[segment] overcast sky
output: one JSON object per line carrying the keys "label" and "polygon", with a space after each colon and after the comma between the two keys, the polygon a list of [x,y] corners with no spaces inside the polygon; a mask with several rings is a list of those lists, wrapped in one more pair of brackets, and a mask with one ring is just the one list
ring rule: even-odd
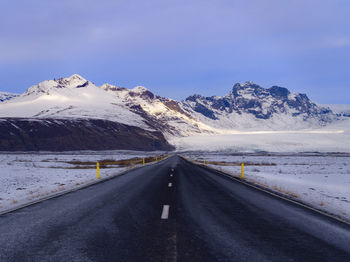
{"label": "overcast sky", "polygon": [[1,5],[0,28],[0,91],[23,92],[30,86],[47,79],[66,77],[76,73],[99,85],[106,82],[129,88],[139,85],[144,85],[156,94],[181,100],[195,92],[206,96],[227,94],[234,83],[250,80],[268,88],[273,85],[285,86],[294,92],[307,93],[310,98],[319,103],[350,103],[350,1],[346,0],[152,0],[95,0],[0,0]]}

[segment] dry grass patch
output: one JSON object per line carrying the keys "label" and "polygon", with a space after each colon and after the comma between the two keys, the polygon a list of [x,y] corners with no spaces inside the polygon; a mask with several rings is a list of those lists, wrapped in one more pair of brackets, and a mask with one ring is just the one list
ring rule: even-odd
{"label": "dry grass patch", "polygon": [[299,198],[299,195],[296,194],[288,190],[282,189],[281,187],[273,186],[273,190],[275,190],[276,191],[284,194],[294,198]]}
{"label": "dry grass patch", "polygon": [[140,164],[143,164],[143,160],[144,158],[145,163],[149,163],[154,162],[158,160],[158,161],[164,158],[166,156],[160,155],[162,156],[153,156],[142,158],[138,157],[131,158],[127,159],[113,160],[115,159],[107,159],[99,160],[95,162],[91,161],[85,161],[75,160],[66,162],[64,162],[75,166],[71,167],[50,167],[53,168],[76,169],[95,169],[96,167],[97,162],[99,163],[100,167],[100,169],[109,168],[116,168],[132,166]]}
{"label": "dry grass patch", "polygon": [[64,162],[72,165],[80,166],[81,164],[81,166],[92,165],[96,165],[96,162],[88,161],[84,161],[75,160],[66,162]]}
{"label": "dry grass patch", "polygon": [[134,166],[132,165],[142,164],[144,158],[145,163],[150,163],[160,159],[162,157],[163,159],[163,156],[151,156],[149,157],[142,158],[136,157],[127,159],[115,160],[101,160],[99,161],[100,165],[100,168],[104,168],[108,166],[118,165],[119,167]]}

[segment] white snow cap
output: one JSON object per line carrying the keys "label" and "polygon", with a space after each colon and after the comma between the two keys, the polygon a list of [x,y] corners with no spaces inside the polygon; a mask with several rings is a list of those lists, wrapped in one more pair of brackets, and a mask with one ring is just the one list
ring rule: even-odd
{"label": "white snow cap", "polygon": [[67,78],[62,78],[63,82],[69,82],[66,84],[70,87],[75,87],[80,85],[86,82],[87,82],[87,80],[81,76],[77,74],[73,74],[73,75]]}
{"label": "white snow cap", "polygon": [[81,76],[77,74],[74,74],[69,77],[65,79],[72,80],[81,80],[86,81],[86,79]]}
{"label": "white snow cap", "polygon": [[148,90],[148,89],[143,86],[137,86],[130,91],[137,93],[142,93],[150,90]]}
{"label": "white snow cap", "polygon": [[41,82],[37,85],[32,86],[24,93],[26,94],[41,93],[46,92],[54,88],[75,88],[84,84],[87,82],[90,83],[89,81],[77,74],[73,74],[73,75],[67,78],[61,78],[53,80],[46,80],[42,82]]}
{"label": "white snow cap", "polygon": [[100,88],[105,89],[115,88],[117,87],[113,85],[108,83],[105,83],[101,85]]}

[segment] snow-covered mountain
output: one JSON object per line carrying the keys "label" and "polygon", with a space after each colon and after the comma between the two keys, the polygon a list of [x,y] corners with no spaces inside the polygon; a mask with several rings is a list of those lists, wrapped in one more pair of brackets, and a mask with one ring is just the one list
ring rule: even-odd
{"label": "snow-covered mountain", "polygon": [[45,118],[85,118],[102,119],[114,121],[121,123],[126,124],[133,118],[133,124],[142,128],[149,128],[144,124],[143,119],[126,108],[123,102],[113,97],[102,89],[78,75],[72,75],[71,77],[45,81],[29,88],[26,92],[7,103],[1,104],[0,111],[0,117]]}
{"label": "snow-covered mountain", "polygon": [[272,130],[305,128],[322,126],[333,121],[336,117],[329,108],[320,107],[310,101],[305,94],[292,94],[285,88],[275,86],[268,89],[263,88],[251,82],[247,82],[243,84],[235,84],[231,92],[224,97],[204,97],[200,95],[194,95],[181,102],[157,96],[144,87],[139,86],[132,89],[128,89],[107,84],[98,87],[91,82],[78,75],[72,75],[71,77],[45,81],[29,88],[25,93],[0,106],[0,117],[62,118],[85,118],[104,119],[135,126],[150,130],[160,130],[167,136],[184,136],[201,133],[223,133],[231,129],[253,129],[257,127]]}
{"label": "snow-covered mountain", "polygon": [[63,78],[56,80],[45,81],[29,88],[25,93],[0,107],[0,117],[5,117],[56,118],[77,118],[104,119],[134,126],[140,127],[146,130],[159,130],[167,135],[184,136],[205,131],[205,126],[199,121],[193,118],[182,109],[181,103],[174,100],[160,97],[155,95],[145,88],[138,86],[131,90],[107,84],[98,87],[91,82],[78,75],[74,75],[68,78]]}
{"label": "snow-covered mountain", "polygon": [[0,92],[0,103],[3,102],[8,101],[18,96],[19,96],[19,94],[11,93],[4,92]]}
{"label": "snow-covered mountain", "polygon": [[304,94],[291,94],[288,89],[276,86],[266,89],[254,83],[235,84],[230,92],[224,96],[204,97],[200,95],[193,95],[180,102],[175,100],[154,95],[150,90],[140,86],[130,89],[119,87],[109,84],[98,86],[78,75],[73,75],[66,78],[45,81],[31,87],[24,93],[0,105],[0,118],[60,119],[70,119],[70,124],[73,119],[101,119],[126,125],[137,127],[150,132],[159,131],[169,140],[176,138],[204,134],[230,134],[240,130],[295,130],[315,128],[319,128],[335,121],[339,117],[328,108],[316,105]]}
{"label": "snow-covered mountain", "polygon": [[288,89],[282,87],[276,86],[266,89],[252,82],[246,82],[243,84],[236,83],[233,87],[231,92],[225,96],[221,97],[214,96],[210,97],[204,97],[200,95],[194,95],[187,98],[183,103],[184,107],[188,109],[192,115],[208,125],[218,128],[235,129],[250,129],[255,128],[273,130],[285,130],[305,128],[320,127],[332,122],[336,117],[328,107],[321,107],[310,101],[308,97],[304,94],[291,93]]}

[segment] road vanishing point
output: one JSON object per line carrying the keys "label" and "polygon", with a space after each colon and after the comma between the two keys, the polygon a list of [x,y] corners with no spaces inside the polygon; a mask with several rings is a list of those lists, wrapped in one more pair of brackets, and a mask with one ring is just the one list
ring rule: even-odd
{"label": "road vanishing point", "polygon": [[0,216],[0,261],[70,261],[187,261],[191,262],[224,261],[350,261],[350,226],[347,224],[313,210],[250,186],[220,173],[192,163],[179,156],[173,156],[160,162],[136,169],[117,177],[58,197],[35,204]]}

